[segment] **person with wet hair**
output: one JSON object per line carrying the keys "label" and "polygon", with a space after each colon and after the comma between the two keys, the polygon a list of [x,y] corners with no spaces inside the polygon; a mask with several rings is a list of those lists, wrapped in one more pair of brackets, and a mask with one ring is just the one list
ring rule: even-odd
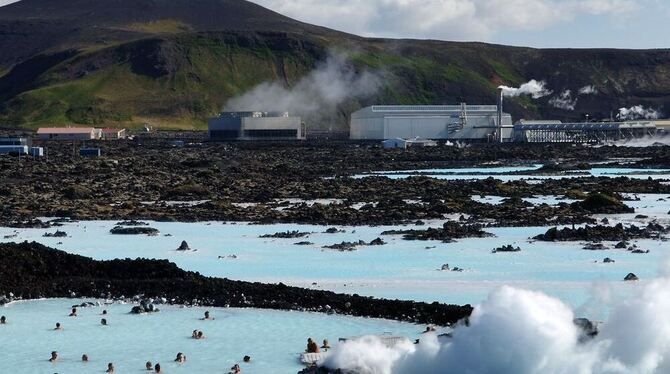
{"label": "person with wet hair", "polygon": [[213,320],[214,318],[210,316],[210,312],[209,311],[205,311],[204,313],[204,317],[201,319],[206,320]]}
{"label": "person with wet hair", "polygon": [[320,350],[318,344],[315,342],[314,342],[312,338],[308,338],[307,343],[307,347],[306,352],[309,353],[320,353]]}
{"label": "person with wet hair", "polygon": [[153,365],[151,361],[147,361],[145,365],[146,370],[148,371],[152,371],[153,369]]}
{"label": "person with wet hair", "polygon": [[107,320],[104,318],[102,318],[101,321],[101,325],[106,326],[107,326]]}
{"label": "person with wet hair", "polygon": [[247,355],[246,354],[243,358],[243,362],[248,363],[251,361],[251,357]]}
{"label": "person with wet hair", "polygon": [[113,363],[109,362],[111,363],[108,363],[107,370],[104,372],[109,373],[114,373],[115,371],[115,369]]}
{"label": "person with wet hair", "polygon": [[51,359],[50,357],[49,362],[56,362],[58,359],[58,355],[57,351],[52,351],[51,354]]}
{"label": "person with wet hair", "polygon": [[63,329],[60,323],[58,321],[55,326],[54,330],[61,330]]}
{"label": "person with wet hair", "polygon": [[77,309],[73,307],[71,313],[68,315],[71,317],[77,317]]}
{"label": "person with wet hair", "polygon": [[178,352],[176,357],[174,361],[180,363],[184,363],[186,361],[186,357],[182,352]]}
{"label": "person with wet hair", "polygon": [[5,317],[4,315],[0,317],[0,324],[6,324],[6,315]]}
{"label": "person with wet hair", "polygon": [[326,351],[331,348],[329,344],[329,341],[326,339],[323,340],[323,345],[320,347],[325,351]]}
{"label": "person with wet hair", "polygon": [[205,337],[204,333],[202,332],[204,331],[198,331],[197,334],[196,339],[201,340],[199,339],[204,339]]}
{"label": "person with wet hair", "polygon": [[89,360],[88,356],[87,354],[83,354],[81,360],[82,358],[82,362],[88,362]]}
{"label": "person with wet hair", "polygon": [[157,373],[162,373],[160,363],[156,363],[154,369],[156,374]]}

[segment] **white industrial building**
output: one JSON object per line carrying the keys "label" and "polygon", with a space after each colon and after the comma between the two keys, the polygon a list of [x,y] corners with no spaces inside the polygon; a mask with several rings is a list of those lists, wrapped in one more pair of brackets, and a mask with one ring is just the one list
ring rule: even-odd
{"label": "white industrial building", "polygon": [[[502,133],[502,140],[509,140],[512,135],[513,125],[511,115],[506,113],[499,112],[499,106],[495,105],[398,105],[394,106],[380,105],[367,107],[351,114],[350,138],[360,140],[378,140],[399,138],[404,139],[420,138],[429,139],[442,139],[484,141],[498,141],[498,130]],[[499,115],[502,120],[502,127],[497,126]]]}
{"label": "white industrial building", "polygon": [[216,141],[239,140],[301,140],[306,138],[306,129],[300,117],[292,117],[286,112],[223,112],[219,116],[209,119],[208,124],[208,135],[210,140]]}
{"label": "white industrial building", "polygon": [[37,135],[40,140],[90,140],[99,139],[101,135],[101,130],[90,127],[81,128],[79,127],[65,127],[59,128],[56,127],[52,128],[38,128]]}

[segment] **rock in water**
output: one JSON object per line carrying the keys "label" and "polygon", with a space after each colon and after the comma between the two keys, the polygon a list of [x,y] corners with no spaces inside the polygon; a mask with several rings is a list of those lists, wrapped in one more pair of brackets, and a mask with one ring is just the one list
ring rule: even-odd
{"label": "rock in water", "polygon": [[190,250],[190,249],[186,241],[182,241],[178,249],[176,250],[181,251],[186,251]]}
{"label": "rock in water", "polygon": [[629,273],[624,279],[624,281],[636,281],[640,279],[633,273]]}

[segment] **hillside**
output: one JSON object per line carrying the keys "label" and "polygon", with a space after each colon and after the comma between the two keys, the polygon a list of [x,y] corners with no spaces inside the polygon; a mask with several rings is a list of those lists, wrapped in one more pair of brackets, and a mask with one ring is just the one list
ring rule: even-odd
{"label": "hillside", "polygon": [[300,87],[301,79],[323,64],[332,53],[346,53],[347,63],[339,68],[358,76],[370,71],[379,79],[374,91],[360,96],[344,94],[330,113],[321,113],[311,119],[310,127],[345,128],[349,112],[369,103],[394,104],[493,103],[496,87],[502,84],[515,87],[534,79],[545,82],[551,94],[535,99],[530,96],[511,97],[504,108],[518,118],[542,118],[581,119],[586,112],[593,118],[608,118],[620,108],[642,105],[670,115],[670,50],[574,50],[518,48],[486,44],[431,41],[367,39],[299,22],[243,0],[24,0],[0,9],[0,125],[33,127],[47,125],[120,123],[126,126],[140,126],[144,121],[160,127],[203,128],[206,118],[216,112],[229,100],[264,82],[278,82],[287,87]]}

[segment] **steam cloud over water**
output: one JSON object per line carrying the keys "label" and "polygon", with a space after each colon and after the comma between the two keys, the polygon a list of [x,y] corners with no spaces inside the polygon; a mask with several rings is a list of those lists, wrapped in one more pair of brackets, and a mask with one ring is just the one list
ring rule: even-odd
{"label": "steam cloud over water", "polygon": [[439,337],[434,334],[424,334],[419,345],[402,344],[391,349],[384,346],[373,336],[361,342],[347,342],[339,344],[323,364],[328,367],[353,370],[368,374],[452,373],[457,374],[491,373],[508,374],[542,373],[587,374],[626,373],[644,374],[651,373],[670,373],[670,278],[662,278],[643,285],[630,285],[639,288],[631,298],[621,301],[613,307],[608,320],[600,327],[600,333],[596,338],[580,343],[580,331],[573,322],[575,316],[570,308],[558,300],[540,293],[505,286],[494,292],[481,304],[475,307],[469,327],[459,326],[453,331],[453,338]]}
{"label": "steam cloud over water", "polygon": [[288,89],[282,82],[263,83],[241,96],[229,100],[225,106],[225,111],[287,111],[293,114],[305,117],[321,117],[334,114],[338,105],[349,99],[362,98],[374,94],[380,86],[381,79],[378,73],[368,71],[356,72],[348,61],[346,56],[333,54],[323,63]]}
{"label": "steam cloud over water", "polygon": [[550,95],[552,92],[545,87],[546,83],[543,81],[538,81],[534,79],[528,82],[523,84],[518,88],[505,86],[498,87],[503,90],[503,96],[513,97],[523,95],[529,95],[536,99],[546,96]]}

